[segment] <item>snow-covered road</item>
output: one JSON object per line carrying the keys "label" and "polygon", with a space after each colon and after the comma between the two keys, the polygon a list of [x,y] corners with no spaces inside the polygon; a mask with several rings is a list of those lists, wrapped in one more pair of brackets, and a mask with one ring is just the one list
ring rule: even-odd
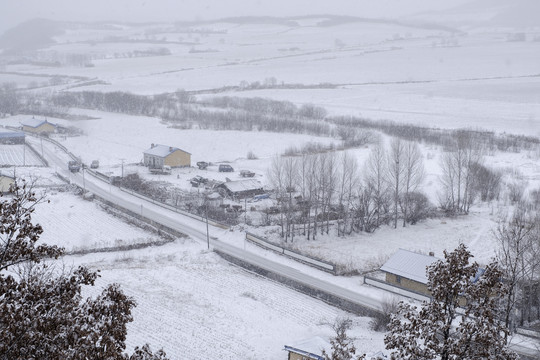
{"label": "snow-covered road", "polygon": [[[203,243],[207,243],[206,223],[180,214],[153,203],[132,195],[94,176],[90,172],[82,170],[78,173],[71,173],[67,168],[67,163],[71,158],[61,149],[49,142],[44,143],[44,156],[52,167],[61,175],[82,188],[125,209],[189,236]],[[369,296],[369,291],[365,294],[347,288],[344,283],[338,284],[327,274],[320,274],[312,269],[306,272],[268,258],[221,240],[224,230],[209,225],[210,246],[217,251],[241,260],[263,270],[271,272],[284,278],[304,285],[316,291],[327,293],[370,310],[381,311],[381,300],[379,296]],[[37,141],[31,137],[30,142]]]}

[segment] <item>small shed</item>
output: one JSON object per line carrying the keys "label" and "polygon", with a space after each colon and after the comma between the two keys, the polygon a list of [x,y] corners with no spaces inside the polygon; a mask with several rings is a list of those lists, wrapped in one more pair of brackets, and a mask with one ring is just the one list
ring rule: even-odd
{"label": "small shed", "polygon": [[24,132],[19,132],[8,130],[3,130],[1,131],[0,132],[0,144],[24,144],[25,140],[25,136]]}
{"label": "small shed", "polygon": [[220,184],[217,188],[224,192],[226,196],[237,198],[241,198],[250,197],[264,193],[263,186],[260,182],[254,179],[249,179],[247,180],[231,181]]}
{"label": "small shed", "polygon": [[223,199],[220,194],[216,192],[213,192],[206,197],[206,199],[209,207],[218,207],[223,203]]}
{"label": "small shed", "polygon": [[144,159],[143,161],[145,166],[152,168],[161,168],[166,165],[172,168],[183,167],[187,167],[191,166],[191,153],[185,151],[175,147],[156,144],[151,144],[151,147],[147,150],[143,152]]}
{"label": "small shed", "polygon": [[31,118],[33,119],[28,119],[21,122],[22,127],[23,131],[29,132],[31,133],[40,134],[44,135],[54,133],[57,125],[51,123],[46,120]]}
{"label": "small shed", "polygon": [[14,184],[15,182],[15,178],[11,176],[3,174],[0,174],[0,193],[8,193],[10,189],[10,186]]}
{"label": "small shed", "polygon": [[323,338],[317,336],[312,338],[300,341],[291,346],[285,345],[283,350],[288,351],[288,360],[324,360],[322,353],[324,349],[327,353],[331,353],[331,344]]}
{"label": "small shed", "polygon": [[385,273],[387,282],[392,285],[400,287],[422,294],[430,296],[430,294],[427,288],[427,267],[440,259],[437,258],[432,255],[426,255],[403,249],[400,249],[379,269]]}

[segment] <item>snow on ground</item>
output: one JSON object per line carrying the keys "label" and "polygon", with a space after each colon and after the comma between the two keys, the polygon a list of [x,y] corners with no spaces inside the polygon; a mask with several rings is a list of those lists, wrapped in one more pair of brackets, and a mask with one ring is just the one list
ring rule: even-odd
{"label": "snow on ground", "polygon": [[[4,165],[19,166],[43,166],[44,164],[37,155],[28,146],[22,145],[8,145],[0,144],[0,165]],[[41,150],[35,149],[37,151]]]}
{"label": "snow on ground", "polygon": [[[98,287],[111,282],[119,282],[128,295],[135,297],[138,305],[134,312],[135,321],[129,325],[127,343],[129,348],[148,342],[155,348],[163,347],[172,359],[287,359],[287,354],[282,350],[284,345],[316,336],[328,338],[333,335],[329,324],[339,317],[352,316],[323,303],[273,282],[226,263],[213,253],[201,252],[200,247],[189,242],[179,246],[175,244],[163,248],[129,252],[124,254],[108,254],[98,261],[89,265],[102,269]],[[355,322],[353,335],[358,337],[357,345],[361,351],[383,350],[383,334],[367,331],[367,318],[352,317]]]}
{"label": "snow on ground", "polygon": [[[477,128],[491,131],[540,136],[540,97],[534,95],[540,81],[538,77],[452,81],[439,81],[431,83],[401,83],[353,85],[332,89],[257,90],[229,92],[218,96],[258,97],[291,101],[298,106],[310,103],[320,105],[327,109],[330,115],[347,115],[376,120],[390,120],[431,127],[450,128]],[[216,95],[205,95],[200,98],[211,97]]]}
{"label": "snow on ground", "polygon": [[[276,283],[229,264],[213,253],[205,251],[203,245],[188,239],[178,239],[172,244],[140,250],[92,254],[81,256],[66,256],[60,260],[67,269],[82,264],[102,271],[95,288],[85,288],[86,296],[94,296],[108,283],[119,283],[127,294],[135,298],[137,305],[134,311],[134,321],[128,325],[128,351],[147,342],[155,349],[163,347],[172,359],[287,359],[282,346],[316,336],[329,337],[333,335],[330,325],[339,317],[353,318],[354,326],[350,334],[357,338],[356,344],[361,351],[369,352],[383,349],[383,334],[370,331],[367,325],[369,319],[356,317]],[[50,193],[46,194],[51,203],[39,204],[33,218],[45,228],[40,241],[65,246],[67,250],[96,248],[136,243],[156,236],[108,215],[94,203],[86,201],[70,193]]]}
{"label": "snow on ground", "polygon": [[[93,67],[70,66],[52,67],[24,64],[9,64],[0,75],[0,82],[15,81],[22,87],[37,76],[82,76],[103,81],[108,84],[78,87],[70,90],[127,91],[144,94],[171,92],[179,88],[190,90],[210,89],[237,85],[243,80],[251,82],[274,78],[279,83],[319,84],[328,83],[342,86],[334,90],[282,90],[247,92],[239,96],[266,96],[289,100],[299,104],[310,102],[327,107],[332,114],[352,114],[371,118],[410,122],[439,127],[479,127],[485,129],[538,135],[540,131],[540,105],[536,90],[539,85],[538,41],[533,41],[539,29],[469,28],[453,32],[436,28],[383,23],[359,22],[329,26],[320,25],[325,19],[298,19],[298,25],[266,24],[207,23],[202,28],[177,29],[171,24],[149,24],[145,26],[112,26],[108,29],[77,29],[57,38],[59,43],[44,51],[63,56],[82,53],[93,54]],[[127,54],[159,47],[169,48],[171,55],[134,57]],[[508,41],[508,33],[519,31],[526,35],[525,41]]]}
{"label": "snow on ground", "polygon": [[46,202],[39,204],[33,217],[34,221],[42,225],[45,230],[41,237],[42,242],[63,247],[68,251],[90,251],[94,249],[110,248],[129,245],[148,243],[163,240],[157,235],[143,230],[133,225],[127,223],[122,219],[106,212],[95,202],[84,201],[70,193],[64,193],[57,190],[45,191]]}

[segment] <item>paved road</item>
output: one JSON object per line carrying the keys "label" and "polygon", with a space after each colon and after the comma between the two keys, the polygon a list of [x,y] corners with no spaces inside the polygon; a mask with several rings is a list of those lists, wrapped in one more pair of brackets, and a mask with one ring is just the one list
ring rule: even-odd
{"label": "paved road", "polygon": [[[70,173],[67,168],[67,163],[70,158],[60,149],[55,148],[53,144],[44,145],[44,155],[49,163],[49,167],[55,167],[57,172],[79,186],[121,207],[150,219],[202,242],[207,243],[206,223],[179,214],[127,193],[93,176],[88,172],[82,170],[78,173]],[[211,237],[210,244],[216,250],[223,253],[265,270],[307,286],[313,289],[329,293],[347,301],[357,304],[371,310],[379,311],[382,309],[380,301],[302,272],[296,269],[283,264],[274,262],[258,255],[219,240],[218,235],[223,230],[211,227],[210,231]]]}

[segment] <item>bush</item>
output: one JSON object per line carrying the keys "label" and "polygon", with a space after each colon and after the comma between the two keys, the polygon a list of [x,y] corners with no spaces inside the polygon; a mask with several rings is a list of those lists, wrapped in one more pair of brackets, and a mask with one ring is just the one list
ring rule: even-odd
{"label": "bush", "polygon": [[392,298],[391,300],[385,300],[382,304],[382,312],[376,314],[369,323],[370,329],[374,331],[381,332],[386,332],[388,329],[388,325],[391,319],[391,315],[397,312],[398,306],[398,302],[396,298]]}
{"label": "bush", "polygon": [[247,154],[247,159],[250,160],[254,160],[258,159],[258,158],[254,152],[250,150]]}

